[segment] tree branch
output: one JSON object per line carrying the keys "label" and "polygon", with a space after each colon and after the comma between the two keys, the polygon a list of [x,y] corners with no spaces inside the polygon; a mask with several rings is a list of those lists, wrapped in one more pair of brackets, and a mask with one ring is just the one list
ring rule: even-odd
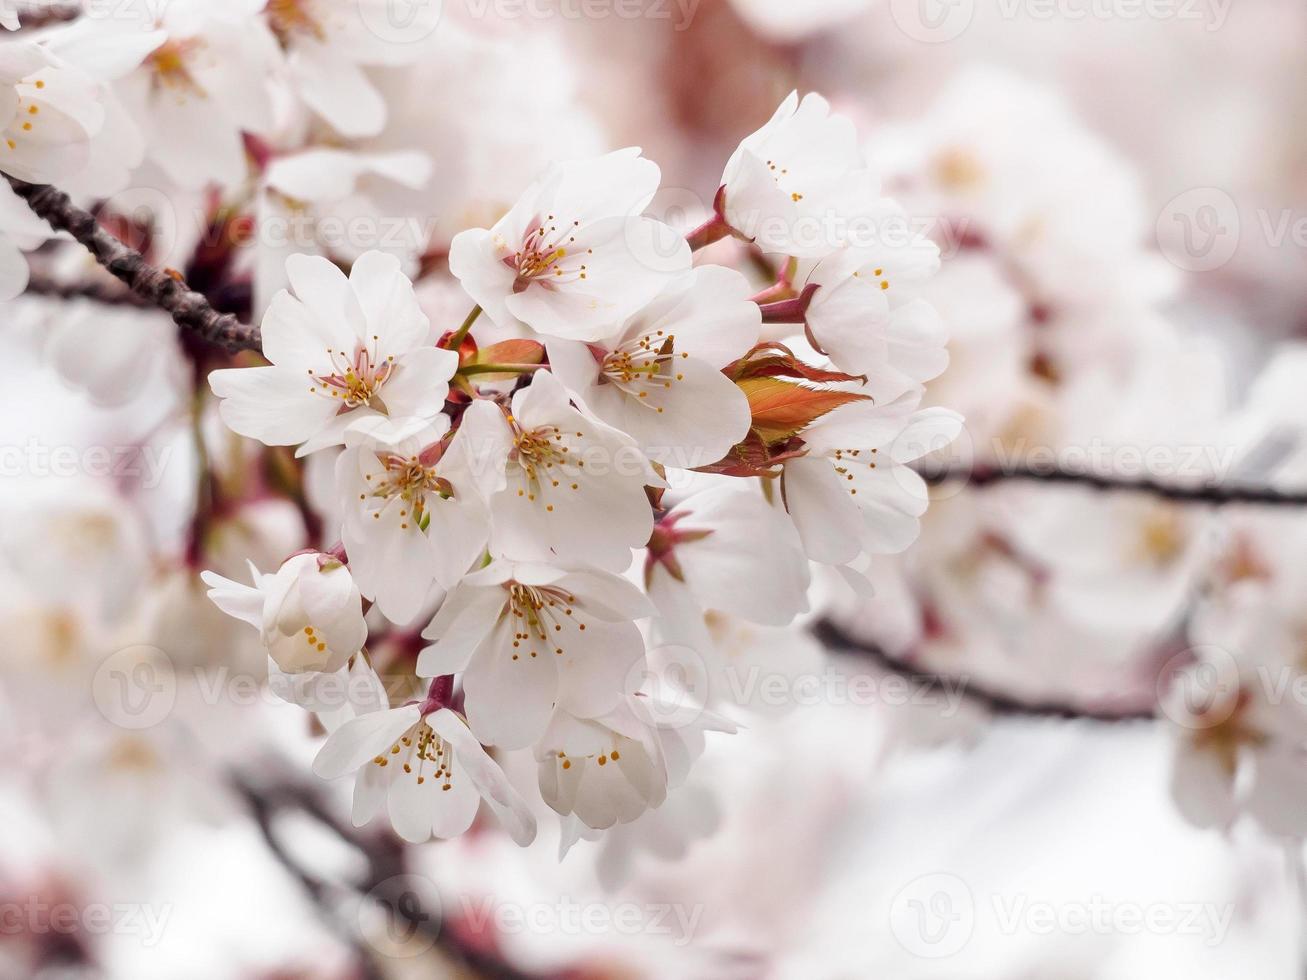
{"label": "tree branch", "polygon": [[961,693],[964,698],[993,714],[1000,716],[1081,720],[1108,723],[1151,721],[1156,718],[1156,709],[1151,705],[1144,707],[1092,707],[1052,701],[1026,701],[1007,693],[986,688],[967,676],[942,674],[914,670],[877,645],[861,642],[828,618],[822,618],[812,626],[813,635],[827,648],[866,658],[886,671],[903,676],[941,694]]}
{"label": "tree branch", "polygon": [[1262,486],[1210,484],[1183,486],[1169,484],[1150,478],[1137,480],[1096,473],[1021,464],[1010,467],[997,467],[977,465],[969,469],[920,469],[919,474],[932,486],[962,481],[977,488],[1010,481],[1020,481],[1081,486],[1101,491],[1137,492],[1181,503],[1204,503],[1216,505],[1241,504],[1294,507],[1307,507],[1307,490],[1292,492]]}
{"label": "tree branch", "polygon": [[190,289],[178,272],[157,270],[138,252],[128,247],[100,226],[93,215],[75,205],[67,195],[53,186],[29,184],[11,177],[6,177],[16,194],[26,202],[32,211],[57,231],[65,231],[89,250],[99,263],[140,297],[168,312],[179,325],[203,340],[235,352],[244,350],[261,351],[261,334],[257,327],[241,323],[234,315],[218,313],[204,296]]}

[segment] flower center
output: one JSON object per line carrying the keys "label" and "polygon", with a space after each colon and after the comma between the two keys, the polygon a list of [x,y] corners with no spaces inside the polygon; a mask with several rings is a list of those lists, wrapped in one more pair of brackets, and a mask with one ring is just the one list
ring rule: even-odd
{"label": "flower center", "polygon": [[393,762],[400,767],[403,775],[414,777],[419,785],[424,784],[427,778],[442,780],[442,790],[447,791],[451,789],[454,776],[452,769],[453,751],[430,727],[424,719],[412,726],[390,748],[388,752],[374,757],[372,764],[384,769]]}
{"label": "flower center", "polygon": [[[542,648],[547,653],[551,648],[557,656],[565,653],[556,636],[563,630],[563,621],[568,617],[574,617],[576,597],[563,589],[551,586],[529,586],[513,582],[505,585],[509,593],[507,609],[514,621],[513,661],[519,661],[526,643],[525,653],[535,659]],[[577,628],[583,632],[586,628],[585,624],[577,621]]]}
{"label": "flower center", "polygon": [[[675,337],[658,330],[624,344],[606,356],[602,364],[600,382],[613,384],[647,404],[650,391],[669,391],[674,384],[684,380],[684,374],[677,371],[675,365],[678,355],[675,349]],[[664,407],[651,405],[659,413],[664,412]],[[683,351],[679,356],[683,360],[690,356]]]}
{"label": "flower center", "polygon": [[[334,370],[329,374],[322,374],[309,369],[309,374],[315,384],[309,388],[311,393],[338,399],[342,402],[341,412],[364,405],[385,413],[385,407],[377,394],[394,369],[394,356],[381,359],[377,352],[359,345],[351,358],[345,351],[327,348]],[[378,338],[374,335],[374,343]]]}
{"label": "flower center", "polygon": [[543,221],[537,221],[525,238],[520,249],[512,255],[504,258],[504,263],[518,274],[513,286],[514,293],[522,292],[535,282],[547,288],[587,279],[589,274],[588,265],[580,259],[592,253],[593,249],[572,249],[577,239],[574,233],[580,222],[575,220],[566,231],[560,232],[554,215],[550,215]]}
{"label": "flower center", "polygon": [[[386,471],[383,479],[372,488],[371,496],[385,500],[401,499],[411,506],[400,511],[401,530],[413,526],[424,531],[428,525],[427,498],[429,494],[438,494],[443,500],[454,497],[454,490],[449,481],[439,475],[423,456],[401,456],[393,453],[376,456]],[[372,512],[374,519],[380,519],[380,510]],[[367,494],[360,494],[360,500],[366,499]]]}

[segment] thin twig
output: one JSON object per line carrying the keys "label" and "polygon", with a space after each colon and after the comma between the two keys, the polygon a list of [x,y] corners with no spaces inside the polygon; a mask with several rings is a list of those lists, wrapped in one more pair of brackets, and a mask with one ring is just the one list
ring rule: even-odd
{"label": "thin twig", "polygon": [[917,670],[899,660],[877,645],[860,641],[829,619],[822,618],[813,625],[812,632],[823,645],[830,649],[856,655],[874,662],[883,669],[923,685],[931,691],[948,695],[959,693],[968,701],[996,715],[1090,721],[1108,723],[1151,721],[1156,718],[1154,706],[1121,708],[1084,706],[1054,701],[1027,701],[1007,693],[984,687],[968,676],[943,674]]}
{"label": "thin twig", "polygon": [[66,232],[89,250],[99,263],[117,278],[129,286],[135,294],[168,312],[178,324],[202,340],[221,346],[230,351],[261,350],[261,335],[257,327],[241,323],[234,315],[218,313],[205,297],[189,288],[178,272],[157,270],[138,252],[128,247],[100,226],[93,215],[74,204],[67,195],[53,186],[29,184],[11,177],[7,177],[16,194],[25,201],[34,213],[49,223],[54,230]]}
{"label": "thin twig", "polygon": [[975,466],[968,469],[920,470],[922,477],[932,485],[962,482],[974,487],[984,487],[1004,482],[1019,481],[1081,486],[1100,491],[1137,492],[1177,502],[1212,504],[1216,505],[1245,504],[1292,507],[1307,507],[1307,491],[1283,491],[1264,486],[1211,484],[1181,486],[1147,478],[1138,480],[1090,472],[1021,464],[1008,467]]}

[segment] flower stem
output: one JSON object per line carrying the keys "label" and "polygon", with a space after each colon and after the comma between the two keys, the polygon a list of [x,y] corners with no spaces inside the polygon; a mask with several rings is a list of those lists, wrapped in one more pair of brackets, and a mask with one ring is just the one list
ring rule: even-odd
{"label": "flower stem", "polygon": [[733,230],[721,215],[715,213],[710,219],[686,235],[686,239],[692,252],[703,248],[733,234]]}
{"label": "flower stem", "polygon": [[445,348],[452,350],[458,350],[482,312],[482,308],[478,303],[469,313],[460,327],[445,341]]}

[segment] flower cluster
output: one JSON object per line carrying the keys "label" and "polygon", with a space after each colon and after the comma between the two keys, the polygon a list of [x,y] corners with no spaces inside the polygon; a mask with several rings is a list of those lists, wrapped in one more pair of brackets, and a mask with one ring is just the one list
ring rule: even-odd
{"label": "flower cluster", "polygon": [[[955,412],[918,408],[924,385],[947,364],[941,321],[915,289],[939,262],[931,243],[884,233],[863,219],[895,213],[877,194],[851,125],[816,95],[791,99],[731,157],[706,225],[685,237],[646,212],[660,184],[660,169],[634,148],[550,166],[491,228],[465,230],[452,240],[448,266],[475,307],[461,325],[432,326],[397,258],[375,250],[359,256],[347,274],[323,256],[294,255],[261,323],[266,366],[219,369],[209,379],[228,428],[269,445],[329,458],[335,547],[295,556],[248,587],[206,572],[217,605],[258,629],[288,697],[317,712],[330,733],[314,768],[324,778],[354,774],[356,822],[385,810],[406,840],[456,836],[471,824],[483,799],[520,844],[535,836],[535,812],[488,754],[530,750],[537,766],[539,797],[564,820],[565,840],[632,821],[664,801],[712,731],[734,731],[713,694],[664,675],[668,660],[714,661],[704,613],[721,609],[762,624],[783,625],[805,610],[811,560],[862,583],[873,555],[901,551],[914,540],[929,494],[909,462],[949,444],[961,429]],[[779,259],[774,282],[757,285],[731,267],[696,260],[694,252],[724,238]],[[369,629],[414,636],[414,660],[376,664],[368,653]],[[340,678],[347,704],[324,705],[321,678]],[[791,247],[807,227],[861,229]]]}

